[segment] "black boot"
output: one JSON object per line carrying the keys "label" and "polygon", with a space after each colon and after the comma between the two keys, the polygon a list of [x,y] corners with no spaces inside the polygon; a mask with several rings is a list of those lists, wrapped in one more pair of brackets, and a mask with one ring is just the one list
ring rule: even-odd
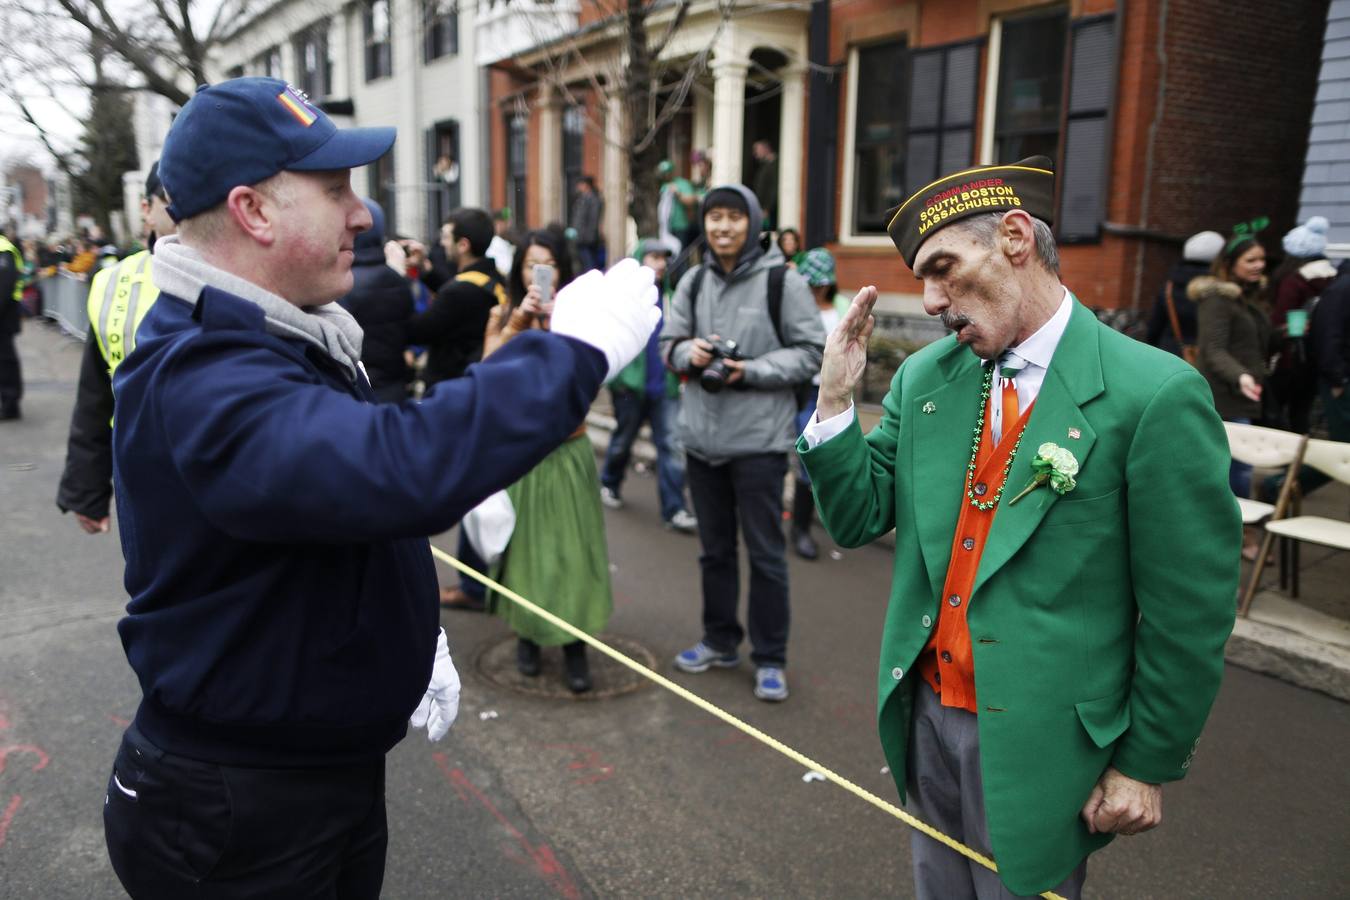
{"label": "black boot", "polygon": [[814,560],[818,555],[818,548],[810,533],[815,511],[813,494],[810,486],[798,480],[795,485],[792,515],[792,540],[795,552],[803,559]]}
{"label": "black boot", "polygon": [[570,690],[574,693],[585,693],[592,689],[585,642],[577,641],[564,645],[563,649],[565,658],[566,682]]}
{"label": "black boot", "polygon": [[518,639],[517,656],[517,667],[519,672],[526,677],[537,677],[540,673],[540,646],[534,642],[522,637]]}

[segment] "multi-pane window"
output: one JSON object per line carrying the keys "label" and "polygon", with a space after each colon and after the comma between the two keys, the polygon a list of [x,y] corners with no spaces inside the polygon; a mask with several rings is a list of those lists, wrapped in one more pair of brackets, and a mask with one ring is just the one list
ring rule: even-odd
{"label": "multi-pane window", "polygon": [[367,0],[363,4],[364,57],[365,71],[365,80],[369,82],[390,75],[392,70],[390,10],[390,0]]}
{"label": "multi-pane window", "polygon": [[527,128],[528,120],[523,113],[508,113],[506,119],[507,143],[506,188],[506,202],[512,213],[512,222],[524,223],[526,219]]}
{"label": "multi-pane window", "polygon": [[584,173],[584,156],[585,108],[579,105],[569,105],[563,110],[562,123],[562,158],[564,186],[569,205],[574,196],[577,182]]}
{"label": "multi-pane window", "polygon": [[1038,154],[1057,159],[1059,149],[1068,12],[1064,7],[1002,20],[998,75],[996,113],[994,126],[995,162],[1008,163]]}
{"label": "multi-pane window", "polygon": [[[909,91],[909,61],[906,41],[900,40],[858,48],[855,84],[855,107],[852,229],[855,234],[884,234],[886,226],[885,210],[903,202],[905,183],[906,133]],[[865,102],[864,97],[887,98],[885,102]]]}
{"label": "multi-pane window", "polygon": [[421,0],[424,43],[424,61],[428,62],[443,57],[457,54],[459,49],[459,21],[458,0]]}
{"label": "multi-pane window", "polygon": [[911,90],[909,105],[908,148],[905,164],[905,195],[909,196],[937,178],[970,166],[973,160],[977,86],[980,58],[980,43],[968,42],[963,44],[912,51]]}
{"label": "multi-pane window", "polygon": [[387,234],[395,234],[396,204],[395,149],[393,147],[368,167],[368,195],[382,207],[385,214],[386,230]]}
{"label": "multi-pane window", "polygon": [[255,73],[263,77],[283,79],[281,50],[280,46],[274,45],[265,50],[255,58],[253,65]]}
{"label": "multi-pane window", "polygon": [[434,187],[428,194],[428,217],[432,230],[443,223],[450,212],[462,204],[462,170],[459,163],[460,156],[459,123],[453,120],[435,123],[427,133],[428,182]]}
{"label": "multi-pane window", "polygon": [[332,85],[332,58],[330,53],[328,35],[328,22],[325,20],[310,26],[297,34],[293,41],[296,60],[297,86],[308,95],[310,99],[317,102],[327,97]]}

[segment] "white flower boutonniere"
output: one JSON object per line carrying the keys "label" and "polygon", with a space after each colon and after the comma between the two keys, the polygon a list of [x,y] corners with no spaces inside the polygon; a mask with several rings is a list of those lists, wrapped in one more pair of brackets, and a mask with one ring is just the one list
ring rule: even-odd
{"label": "white flower boutonniere", "polygon": [[1062,495],[1074,490],[1076,486],[1075,476],[1079,473],[1079,464],[1075,456],[1068,450],[1048,441],[1039,447],[1031,465],[1035,474],[1031,482],[1008,503],[1011,506],[1035,489],[1048,483],[1055,492]]}

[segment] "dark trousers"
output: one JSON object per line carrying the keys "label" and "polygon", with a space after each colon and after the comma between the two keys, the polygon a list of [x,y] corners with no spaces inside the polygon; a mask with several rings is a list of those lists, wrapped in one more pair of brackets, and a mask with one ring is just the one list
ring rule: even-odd
{"label": "dark trousers", "polygon": [[700,564],[702,574],[704,642],[718,651],[735,651],[746,634],[738,620],[739,592],[738,524],[746,544],[751,571],[748,608],[748,628],[754,662],[759,665],[784,666],[789,627],[789,593],[784,538],[781,523],[786,454],[768,453],[737,457],[716,467],[689,455],[686,470],[696,516],[701,547]]}
{"label": "dark trousers", "polygon": [[663,520],[667,521],[684,508],[683,492],[685,479],[684,467],[673,443],[673,431],[679,403],[678,397],[666,397],[663,392],[655,396],[624,390],[612,390],[611,395],[616,421],[616,426],[608,446],[600,477],[601,484],[619,494],[631,456],[631,450],[644,421],[650,422],[652,438],[657,454],[658,489]]}
{"label": "dark trousers", "polygon": [[[467,535],[461,523],[457,553],[458,559],[466,565],[486,575],[489,567],[468,539]],[[486,595],[486,588],[482,583],[460,572],[460,588],[469,596],[482,601]]]}
{"label": "dark trousers", "polygon": [[606,263],[606,249],[604,244],[598,242],[591,244],[577,244],[577,251],[580,273],[594,269],[604,270]]}
{"label": "dark trousers", "polygon": [[104,808],[105,835],[112,865],[125,890],[136,900],[194,898],[307,898],[332,900],[380,897],[387,841],[384,787],[384,759],[362,764],[326,768],[264,769],[221,766],[163,753],[131,726],[124,735],[108,785]]}
{"label": "dark trousers", "polygon": [[[7,408],[17,409],[19,402],[23,395],[23,386],[20,363],[15,342],[15,334],[7,332],[0,326],[0,413]],[[0,298],[9,304],[13,301],[6,298]]]}

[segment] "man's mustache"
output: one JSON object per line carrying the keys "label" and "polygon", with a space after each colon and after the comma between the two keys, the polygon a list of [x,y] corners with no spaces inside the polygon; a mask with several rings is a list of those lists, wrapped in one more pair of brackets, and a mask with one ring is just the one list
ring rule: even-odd
{"label": "man's mustache", "polygon": [[971,320],[966,316],[959,314],[952,314],[948,311],[943,311],[939,317],[942,325],[946,328],[954,332],[959,330],[967,325],[971,324]]}

